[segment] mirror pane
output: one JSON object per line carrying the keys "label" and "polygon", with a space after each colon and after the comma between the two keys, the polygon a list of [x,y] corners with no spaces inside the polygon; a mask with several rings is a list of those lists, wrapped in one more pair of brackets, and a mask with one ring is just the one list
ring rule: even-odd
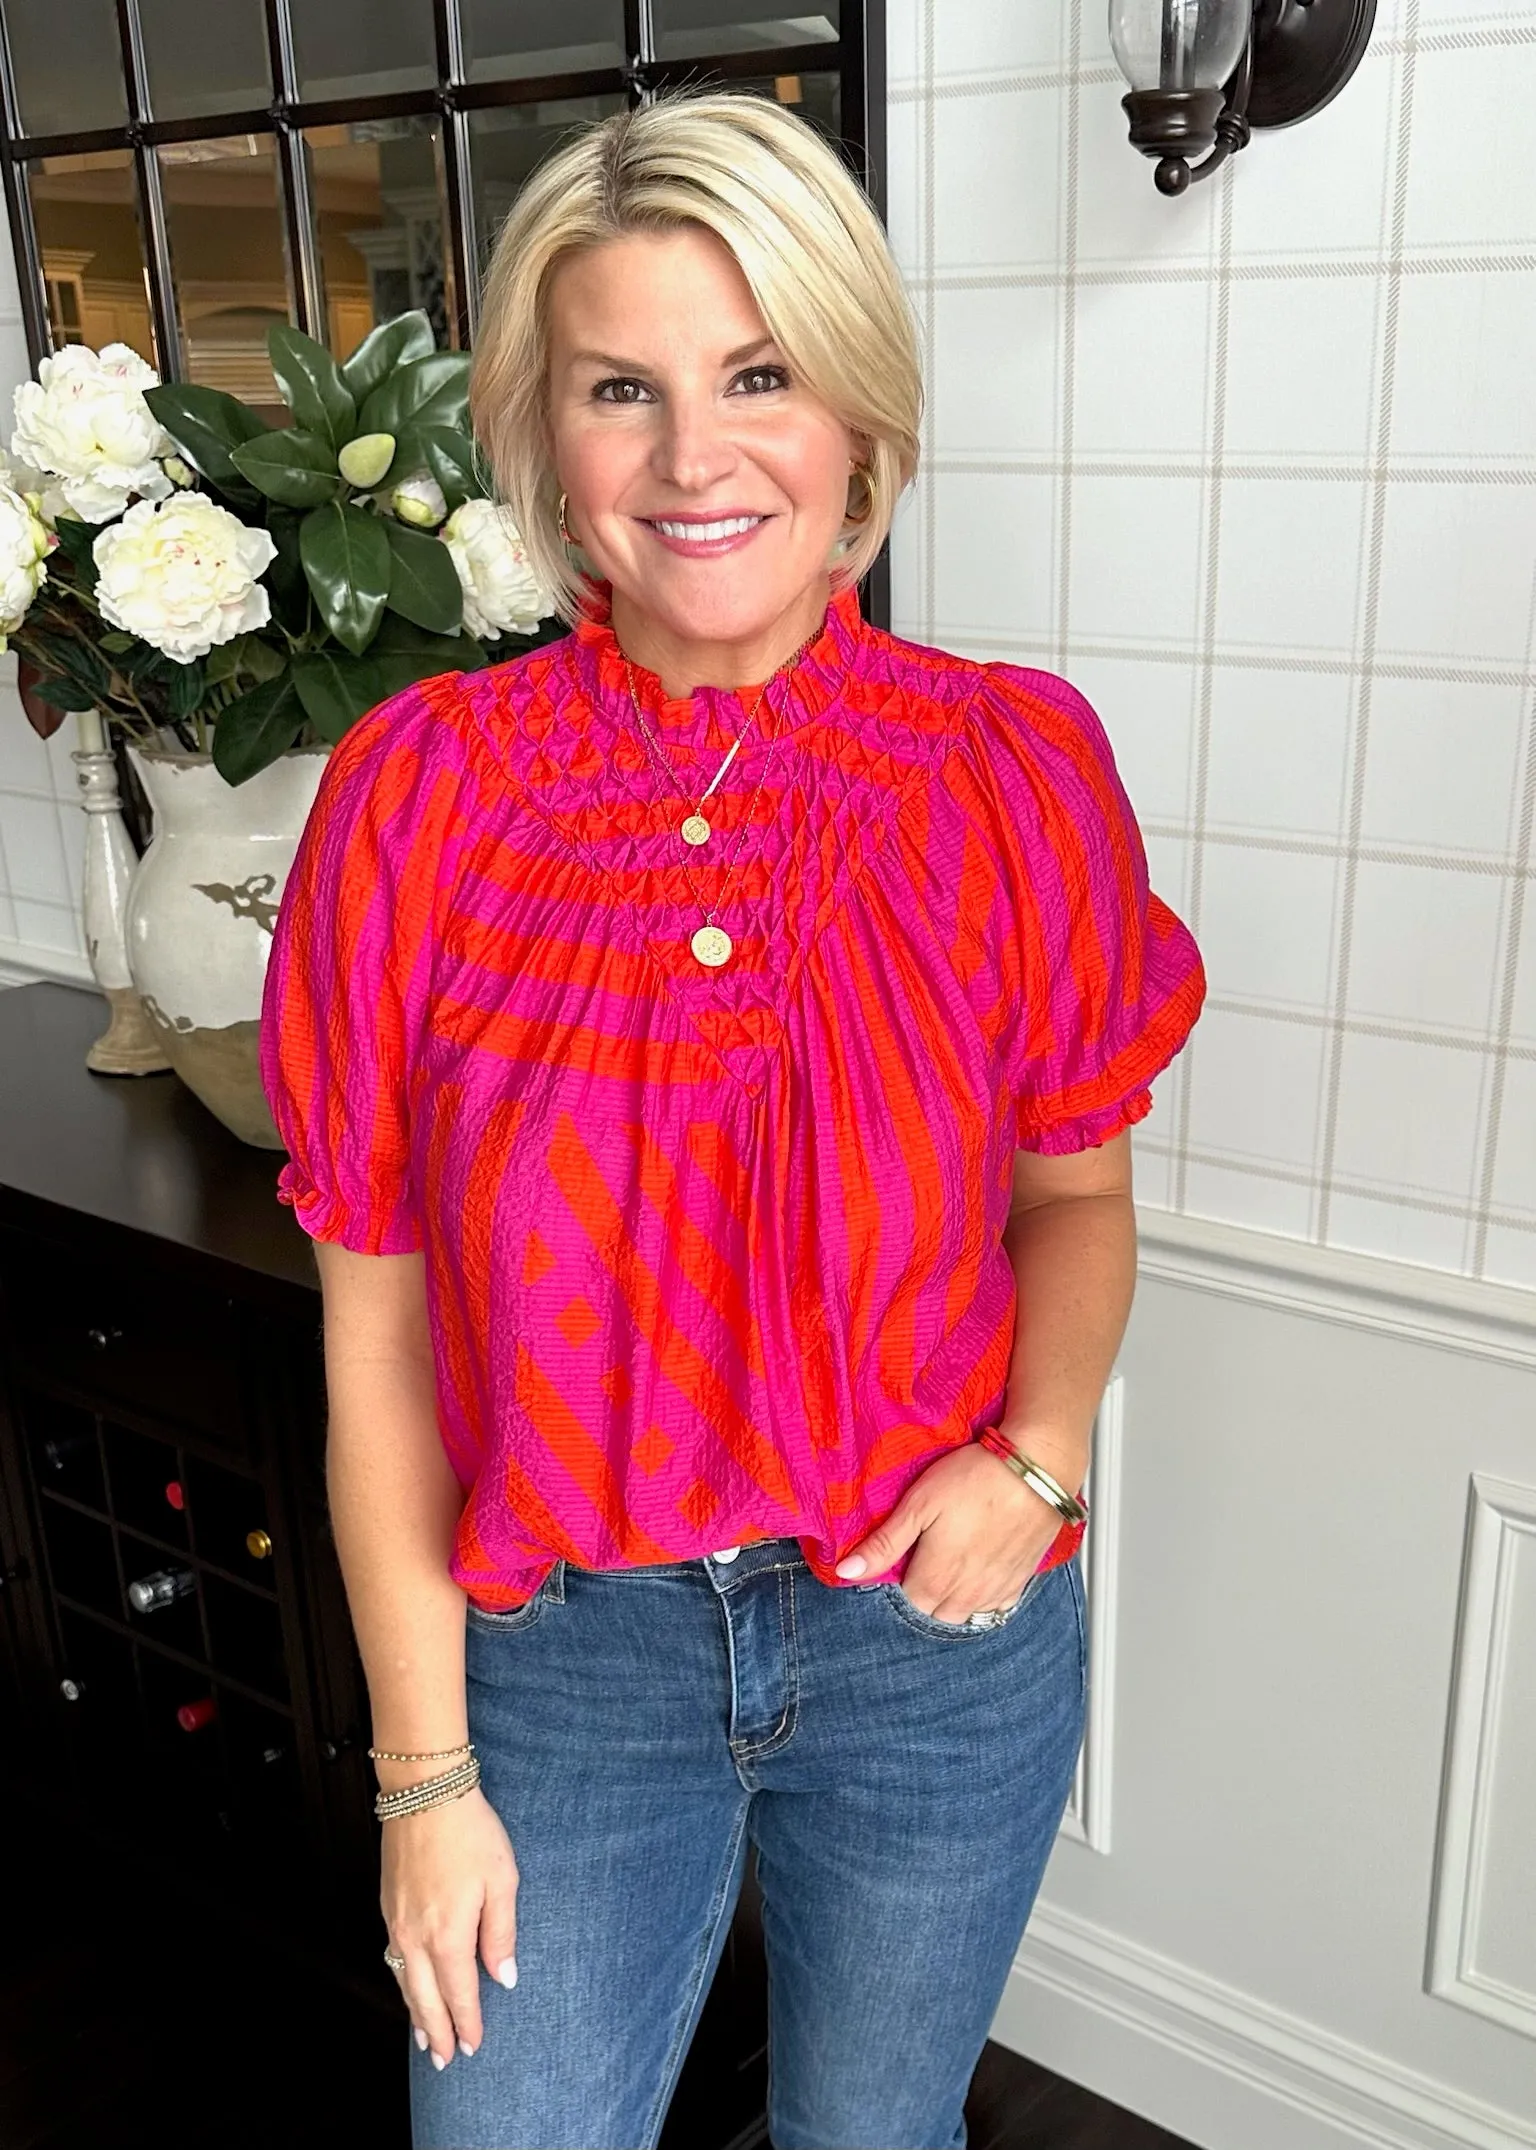
{"label": "mirror pane", "polygon": [[151,111],[156,119],[203,117],[267,106],[271,96],[262,0],[220,0],[216,7],[204,0],[138,0],[148,70]]}
{"label": "mirror pane", "polygon": [[155,359],[130,151],[112,150],[77,156],[47,158],[23,167],[28,175],[46,286],[53,345],[84,344],[96,349],[112,341],[125,342],[151,364]]}
{"label": "mirror pane", "polygon": [[311,100],[335,100],[378,96],[435,85],[436,71],[432,0],[292,0],[292,21],[300,97]]}
{"label": "mirror pane", "polygon": [[841,140],[841,77],[836,71],[733,80],[729,84],[731,91],[750,92],[783,104],[835,141]]}
{"label": "mirror pane", "polygon": [[158,150],[183,347],[183,372],[190,381],[228,392],[256,406],[274,423],[286,417],[268,362],[266,335],[271,324],[292,318],[274,141],[270,135],[244,135],[163,146]]}
{"label": "mirror pane", "polygon": [[377,322],[418,306],[429,314],[440,347],[452,342],[451,254],[448,244],[440,133],[436,120],[415,118],[364,122],[310,130],[305,137],[326,294],[327,342],[337,357],[346,357]]}
{"label": "mirror pane", "polygon": [[477,236],[483,264],[515,196],[535,168],[574,128],[626,108],[623,93],[478,110],[470,115],[472,176]]}
{"label": "mirror pane", "polygon": [[781,6],[752,4],[752,0],[653,0],[653,17],[657,54],[664,58],[701,58],[716,54],[836,42],[840,33],[840,0],[825,0],[818,11],[793,15]]}
{"label": "mirror pane", "polygon": [[127,117],[114,0],[25,0],[8,8],[6,19],[23,128],[32,136],[122,126]]}
{"label": "mirror pane", "polygon": [[469,80],[480,81],[558,74],[622,66],[625,59],[622,0],[461,0],[466,69]]}

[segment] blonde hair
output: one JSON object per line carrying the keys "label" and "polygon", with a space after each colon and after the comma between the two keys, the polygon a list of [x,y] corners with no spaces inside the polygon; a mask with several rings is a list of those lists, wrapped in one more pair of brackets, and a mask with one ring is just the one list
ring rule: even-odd
{"label": "blonde hair", "polygon": [[916,471],[923,395],[916,326],[882,227],[866,196],[833,148],[808,124],[757,93],[682,91],[589,126],[553,154],[527,181],[501,229],[487,275],[470,385],[472,422],[535,572],[568,622],[582,610],[584,578],[557,533],[559,491],[551,453],[548,390],[548,294],[553,271],[566,256],[619,238],[701,225],[722,240],[740,267],[766,325],[798,380],[867,446],[860,470],[868,513],[851,522],[831,570],[834,589],[865,574],[886,538],[899,495]]}

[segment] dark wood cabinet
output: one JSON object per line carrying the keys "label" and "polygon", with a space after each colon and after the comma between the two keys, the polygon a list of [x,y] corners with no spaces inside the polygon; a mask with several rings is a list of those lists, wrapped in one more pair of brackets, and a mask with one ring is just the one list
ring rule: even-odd
{"label": "dark wood cabinet", "polygon": [[[310,1243],[273,1192],[279,1156],[239,1145],[170,1074],[120,1079],[89,1074],[83,1054],[105,1023],[99,997],[64,985],[36,984],[0,993],[0,1675],[17,1782],[60,1816],[307,1955],[388,2010],[401,2004],[382,1962],[366,1695],[328,1525],[323,1481],[324,1397],[318,1282]],[[668,2138],[694,2149],[762,2140],[763,1979],[755,1887],[750,1884],[668,2123]]]}

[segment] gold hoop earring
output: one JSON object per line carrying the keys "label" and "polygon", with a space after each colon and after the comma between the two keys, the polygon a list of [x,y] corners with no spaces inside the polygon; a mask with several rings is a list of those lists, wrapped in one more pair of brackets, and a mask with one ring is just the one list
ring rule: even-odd
{"label": "gold hoop earring", "polygon": [[869,521],[874,512],[876,501],[876,483],[873,466],[854,465],[852,475],[862,481],[865,497],[862,512],[856,515],[845,507],[845,524],[856,529],[864,527]]}
{"label": "gold hoop earring", "polygon": [[564,546],[569,549],[574,541],[566,521],[567,494],[562,492],[559,499],[557,514],[558,533]]}

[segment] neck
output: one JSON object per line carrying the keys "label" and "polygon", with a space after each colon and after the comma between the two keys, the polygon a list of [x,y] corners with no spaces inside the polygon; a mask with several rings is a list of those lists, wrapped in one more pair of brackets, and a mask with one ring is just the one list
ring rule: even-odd
{"label": "neck", "polygon": [[821,629],[829,600],[829,579],[822,575],[769,625],[741,641],[680,636],[617,589],[612,592],[610,623],[617,643],[631,661],[657,674],[667,697],[681,699],[703,685],[730,689],[767,680]]}

